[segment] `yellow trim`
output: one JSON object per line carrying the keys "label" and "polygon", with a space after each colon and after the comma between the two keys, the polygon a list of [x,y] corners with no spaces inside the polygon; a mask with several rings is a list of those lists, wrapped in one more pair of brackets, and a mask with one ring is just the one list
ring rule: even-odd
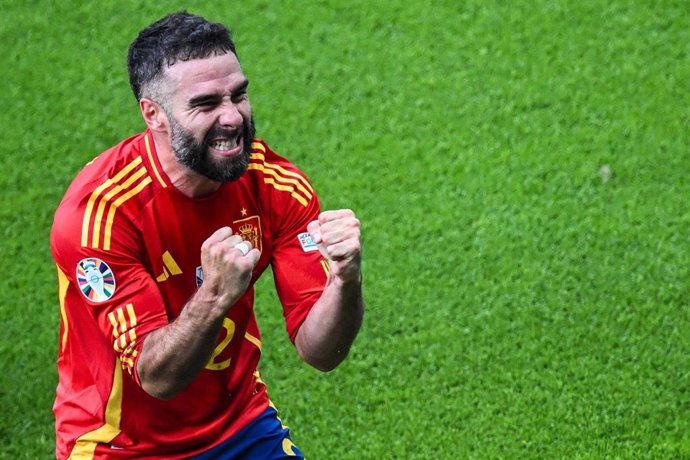
{"label": "yellow trim", "polygon": [[119,350],[120,352],[124,351],[125,348],[126,350],[127,344],[127,337],[123,332],[123,334],[119,336],[118,341],[119,339]]}
{"label": "yellow trim", "polygon": [[[277,408],[272,401],[272,400],[269,399],[269,407],[276,411],[276,417],[281,424],[282,429],[287,429],[288,427],[283,423],[282,419],[278,416],[278,412],[279,412]],[[256,376],[258,373],[258,371],[256,371],[254,375]]]}
{"label": "yellow trim", "polygon": [[83,247],[87,246],[88,242],[88,232],[91,214],[94,203],[102,191],[111,186],[113,182],[109,179],[102,184],[94,190],[89,199],[85,213],[82,226],[82,235],[81,246]]}
{"label": "yellow trim", "polygon": [[136,314],[134,310],[133,305],[134,304],[130,303],[126,305],[127,312],[130,319],[130,328],[133,328],[132,329],[137,325],[137,321]]}
{"label": "yellow trim", "polygon": [[126,318],[125,318],[123,309],[121,307],[116,309],[119,328],[119,332],[118,336],[126,332],[127,328],[127,324]]}
{"label": "yellow trim", "polygon": [[260,228],[260,216],[258,215],[254,215],[245,218],[233,221],[234,224],[238,224],[244,222],[250,221],[254,219],[258,219],[257,220]]}
{"label": "yellow trim", "polygon": [[115,183],[119,182],[119,181],[144,160],[139,156],[128,164],[116,175],[112,179],[108,179],[98,187],[92,193],[89,199],[83,220],[82,229],[82,235],[81,246],[84,247],[88,245],[88,232],[91,214],[95,202],[103,191]]}
{"label": "yellow trim", "polygon": [[292,449],[296,447],[292,441],[288,438],[284,438],[282,441],[282,448],[285,454],[289,456],[297,456],[296,452]]}
{"label": "yellow trim", "polygon": [[69,324],[67,316],[65,307],[66,295],[68,288],[69,284],[69,280],[66,274],[56,265],[58,277],[58,288],[60,308],[61,315],[64,327],[63,335],[61,342],[61,350],[64,350],[67,342]]}
{"label": "yellow trim", "polygon": [[331,276],[330,275],[330,268],[327,261],[323,259],[319,262],[321,262],[321,265],[327,277]]}
{"label": "yellow trim", "polygon": [[[265,386],[266,386],[265,382],[262,379],[259,371],[257,370],[255,370],[255,372],[253,374],[257,382],[262,384]],[[275,410],[275,407],[270,399],[269,400],[269,406],[273,407]]]}
{"label": "yellow trim", "polygon": [[98,248],[98,243],[100,239],[100,228],[107,203],[116,195],[122,191],[128,189],[132,184],[146,173],[146,169],[142,167],[134,173],[130,178],[121,185],[117,184],[106,194],[101,199],[98,206],[94,223],[94,228],[92,240],[92,247]]}
{"label": "yellow trim", "polygon": [[[131,369],[134,367],[134,363],[133,359],[126,356],[124,357],[122,362],[130,369]],[[131,370],[129,373],[131,374]]]}
{"label": "yellow trim", "polygon": [[[271,169],[267,169],[268,164],[263,165],[255,163],[251,163],[248,169],[259,170],[274,177],[279,180],[286,183],[293,184],[304,194],[307,199],[311,199],[313,195],[304,187],[300,181],[282,176],[275,171],[274,172],[275,167]],[[285,171],[286,173],[289,171]]]}
{"label": "yellow trim", "polygon": [[96,448],[99,443],[109,443],[121,432],[120,428],[122,399],[122,370],[119,359],[116,359],[114,365],[113,383],[110,395],[105,410],[105,417],[104,424],[95,430],[86,433],[78,438],[68,460],[83,460],[92,459]]}
{"label": "yellow trim", "polygon": [[[264,176],[264,181],[266,184],[273,185],[273,187],[280,191],[290,192],[291,196],[294,198],[304,206],[306,207],[308,203],[303,197],[296,192],[292,186],[285,186],[277,183],[272,179]],[[250,163],[249,169],[259,169],[257,168],[252,168],[252,165]]]}
{"label": "yellow trim", "polygon": [[245,338],[250,342],[253,344],[260,350],[262,349],[262,342],[256,337],[247,332],[245,332]]}
{"label": "yellow trim", "polygon": [[136,187],[120,197],[111,205],[106,221],[104,240],[104,250],[110,250],[111,232],[115,213],[118,207],[126,201],[139,193],[148,185],[154,181],[148,176],[138,184]]}
{"label": "yellow trim", "polygon": [[280,166],[266,161],[264,155],[260,153],[255,153],[250,155],[250,159],[254,159],[259,160],[267,167],[276,170],[285,176],[293,177],[297,179],[312,193],[315,192],[311,186],[304,176],[298,173],[291,171],[287,170]]}
{"label": "yellow trim", "polygon": [[155,175],[162,187],[166,188],[167,185],[162,178],[154,161],[152,153],[150,146],[148,135],[145,135],[145,145],[147,152],[148,158]]}
{"label": "yellow trim", "polygon": [[264,152],[266,151],[264,146],[260,143],[256,142],[253,142],[251,145],[252,149],[254,149]]}
{"label": "yellow trim", "polygon": [[118,326],[117,322],[115,318],[114,312],[110,312],[107,316],[110,322],[113,327],[113,336],[116,337],[119,335],[117,331],[117,326]]}
{"label": "yellow trim", "polygon": [[233,221],[234,224],[238,224],[244,222],[250,221],[254,219],[258,219],[257,220],[260,228],[260,216],[256,215],[254,215],[245,218]]}

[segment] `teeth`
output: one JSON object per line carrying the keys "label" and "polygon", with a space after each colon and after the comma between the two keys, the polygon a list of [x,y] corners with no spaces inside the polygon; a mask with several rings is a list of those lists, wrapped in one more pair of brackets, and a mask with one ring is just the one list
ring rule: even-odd
{"label": "teeth", "polygon": [[236,147],[237,145],[237,140],[235,139],[236,140],[231,140],[215,141],[211,143],[211,147],[212,147],[217,150],[229,150]]}

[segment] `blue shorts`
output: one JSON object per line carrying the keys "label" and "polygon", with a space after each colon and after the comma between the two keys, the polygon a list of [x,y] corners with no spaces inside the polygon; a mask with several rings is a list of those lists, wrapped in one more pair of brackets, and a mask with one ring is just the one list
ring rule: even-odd
{"label": "blue shorts", "polygon": [[288,428],[284,426],[278,417],[275,409],[268,407],[262,414],[232,437],[214,448],[190,459],[191,460],[237,460],[241,459],[254,460],[297,459],[304,459],[303,455],[294,445],[290,437]]}

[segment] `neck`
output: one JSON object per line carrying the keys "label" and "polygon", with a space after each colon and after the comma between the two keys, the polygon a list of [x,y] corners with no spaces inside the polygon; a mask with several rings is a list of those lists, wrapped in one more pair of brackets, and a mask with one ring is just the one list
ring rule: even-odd
{"label": "neck", "polygon": [[178,162],[166,135],[151,131],[155,147],[155,151],[163,170],[168,177],[173,186],[186,196],[193,198],[199,198],[210,195],[219,189],[222,184],[201,175]]}

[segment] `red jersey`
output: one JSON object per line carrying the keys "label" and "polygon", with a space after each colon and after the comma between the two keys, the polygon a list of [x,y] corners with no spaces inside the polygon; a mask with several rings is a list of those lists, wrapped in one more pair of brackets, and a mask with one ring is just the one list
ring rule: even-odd
{"label": "red jersey", "polygon": [[[51,233],[51,248],[58,270],[58,289],[61,313],[58,364],[59,380],[55,404],[57,458],[182,458],[203,452],[229,438],[266,409],[269,401],[257,371],[261,348],[261,337],[253,310],[254,282],[270,264],[291,341],[325,285],[329,268],[306,231],[306,225],[319,215],[319,202],[307,178],[293,165],[270,150],[262,140],[254,140],[248,169],[239,180],[224,184],[211,196],[194,199],[181,194],[170,182],[159,163],[150,131],[131,137],[100,155],[79,173],[57,209]],[[228,312],[211,359],[194,381],[171,400],[163,401],[149,396],[140,386],[136,371],[137,359],[147,334],[173,321],[204,279],[200,259],[201,243],[222,226],[228,226],[262,251],[247,292]]]}

